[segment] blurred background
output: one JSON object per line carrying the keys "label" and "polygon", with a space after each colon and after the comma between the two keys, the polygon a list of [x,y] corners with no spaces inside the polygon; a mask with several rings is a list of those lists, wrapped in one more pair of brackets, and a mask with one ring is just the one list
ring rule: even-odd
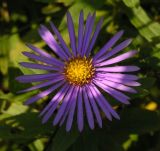
{"label": "blurred background", "polygon": [[[160,0],[0,0],[0,151],[77,151],[160,151],[160,112],[159,108],[160,100]],[[38,116],[39,112],[50,98],[50,96],[29,107],[22,104],[25,100],[38,91],[22,94],[17,94],[16,92],[29,86],[28,84],[20,84],[14,79],[17,75],[39,73],[41,71],[34,70],[30,70],[20,67],[18,63],[21,61],[28,61],[21,52],[26,50],[30,51],[25,45],[25,43],[30,43],[49,52],[51,52],[45,44],[40,38],[37,31],[38,27],[42,24],[48,26],[50,21],[53,21],[62,34],[68,45],[69,45],[68,31],[67,30],[65,13],[69,10],[72,15],[76,30],[77,32],[79,11],[83,9],[86,17],[89,12],[96,12],[97,16],[96,23],[100,17],[104,16],[104,21],[102,29],[96,44],[95,52],[108,41],[111,36],[121,29],[125,29],[125,34],[121,40],[131,37],[133,41],[131,45],[125,50],[133,49],[137,49],[139,52],[137,56],[126,61],[127,64],[133,64],[142,68],[138,74],[140,78],[139,82],[143,84],[137,89],[139,93],[135,95],[129,95],[131,98],[131,104],[127,106],[119,104],[114,100],[110,99],[110,102],[121,116],[121,121],[114,120],[111,123],[104,118],[103,123],[103,128],[101,129],[97,126],[94,131],[90,131],[86,123],[85,129],[81,134],[77,130],[76,122],[70,133],[66,133],[64,128],[53,127],[51,121],[46,124],[42,125],[41,120]]]}

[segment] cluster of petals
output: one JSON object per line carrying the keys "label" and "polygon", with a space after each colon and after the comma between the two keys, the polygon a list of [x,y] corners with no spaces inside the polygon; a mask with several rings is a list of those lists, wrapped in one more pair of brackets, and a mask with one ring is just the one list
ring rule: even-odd
{"label": "cluster of petals", "polygon": [[[86,117],[88,124],[91,129],[94,129],[96,122],[99,127],[102,127],[102,118],[101,113],[102,111],[108,120],[114,118],[119,119],[119,116],[109,103],[102,93],[105,93],[111,96],[118,101],[124,104],[129,104],[129,97],[125,93],[127,92],[132,93],[136,93],[134,87],[141,85],[137,82],[138,78],[136,75],[130,74],[130,72],[134,72],[139,70],[138,66],[130,65],[117,65],[117,63],[134,56],[137,52],[136,50],[131,50],[122,54],[116,55],[131,43],[131,39],[128,39],[115,46],[116,42],[120,39],[123,34],[123,30],[117,33],[94,55],[93,49],[103,22],[102,17],[94,28],[95,14],[88,14],[85,26],[84,23],[84,15],[82,10],[79,16],[78,36],[75,35],[74,24],[70,13],[67,11],[67,23],[70,41],[70,47],[66,44],[61,35],[53,23],[50,23],[54,35],[42,24],[39,29],[39,34],[44,41],[50,48],[56,56],[56,57],[30,44],[26,45],[35,52],[34,53],[28,52],[22,52],[25,56],[38,62],[23,62],[19,63],[24,67],[35,69],[45,70],[48,72],[44,74],[22,75],[15,79],[22,83],[38,83],[33,86],[19,92],[21,93],[32,91],[41,88],[45,89],[37,94],[28,99],[25,103],[27,105],[31,104],[48,95],[54,94],[49,102],[40,113],[43,123],[47,122],[53,115],[53,125],[57,125],[61,126],[66,121],[66,131],[68,131],[72,128],[73,119],[76,118],[79,131],[82,131],[84,127],[84,117]],[[82,85],[71,83],[65,78],[64,70],[66,62],[77,57],[92,59],[92,64],[94,69],[94,74],[90,81]]]}

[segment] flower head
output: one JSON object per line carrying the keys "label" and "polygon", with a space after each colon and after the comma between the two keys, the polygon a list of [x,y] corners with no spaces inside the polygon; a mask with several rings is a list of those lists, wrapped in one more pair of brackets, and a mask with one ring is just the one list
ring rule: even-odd
{"label": "flower head", "polygon": [[[103,91],[114,98],[118,101],[125,104],[129,104],[129,97],[122,92],[136,93],[136,90],[132,88],[132,87],[141,85],[135,81],[139,78],[134,75],[128,74],[128,72],[133,72],[139,70],[139,68],[135,66],[117,66],[115,64],[131,57],[136,54],[135,49],[117,56],[114,56],[130,44],[131,39],[127,39],[116,46],[114,46],[123,34],[123,30],[119,32],[114,36],[93,56],[91,53],[103,22],[101,18],[96,26],[94,33],[93,28],[95,18],[95,14],[89,14],[86,21],[86,25],[84,27],[84,21],[83,12],[81,11],[79,19],[78,35],[76,39],[72,18],[69,12],[67,14],[67,21],[70,40],[71,48],[67,46],[59,32],[52,22],[51,26],[55,36],[49,31],[45,26],[41,25],[39,32],[40,36],[57,56],[58,57],[54,57],[48,53],[32,45],[28,44],[28,47],[36,53],[23,52],[24,55],[33,60],[41,62],[44,64],[21,62],[21,65],[28,68],[39,69],[48,71],[48,73],[44,74],[25,75],[17,77],[17,81],[24,83],[41,82],[29,88],[19,92],[26,92],[41,88],[47,87],[45,90],[30,98],[24,103],[29,105],[50,94],[56,90],[56,93],[45,108],[44,108],[40,114],[43,118],[41,122],[45,123],[52,115],[55,115],[53,122],[53,125],[62,125],[66,120],[66,129],[68,132],[71,128],[74,116],[77,115],[77,122],[79,131],[82,131],[84,126],[84,116],[86,115],[90,129],[94,129],[96,121],[101,128],[102,126],[102,118],[100,112],[102,111],[109,120],[112,120],[112,117],[119,119],[118,115],[105,98],[102,93]],[[55,37],[59,40],[55,41]]]}

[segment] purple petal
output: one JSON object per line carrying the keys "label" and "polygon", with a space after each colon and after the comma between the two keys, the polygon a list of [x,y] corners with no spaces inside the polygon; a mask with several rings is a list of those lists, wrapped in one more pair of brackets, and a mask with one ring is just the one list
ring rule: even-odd
{"label": "purple petal", "polygon": [[138,80],[139,78],[137,76],[128,74],[114,73],[103,73],[105,74],[101,73],[98,73],[97,76],[106,77],[116,78],[120,79],[133,80]]}
{"label": "purple petal", "polygon": [[41,74],[27,75],[19,76],[15,79],[18,81],[22,83],[26,83],[37,82],[45,80],[52,80],[52,79],[57,77],[62,75],[58,73],[49,73],[47,74]]}
{"label": "purple petal", "polygon": [[64,99],[62,103],[62,104],[58,110],[58,112],[55,117],[53,123],[53,125],[57,125],[60,120],[62,117],[64,113],[68,103],[71,98],[74,87],[72,85],[70,89],[69,87],[69,92],[68,90],[67,94]]}
{"label": "purple petal", "polygon": [[59,71],[61,70],[57,67],[50,66],[46,65],[39,64],[24,62],[20,62],[20,65],[24,67],[35,69],[46,70],[47,70],[51,71],[49,70],[54,71]]}
{"label": "purple petal", "polygon": [[103,62],[97,64],[94,66],[104,66],[114,64],[122,61],[129,58],[134,56],[137,52],[138,51],[132,50],[134,51],[130,51],[128,52],[123,54],[116,57]]}
{"label": "purple petal", "polygon": [[105,53],[107,54],[103,56],[98,59],[99,60],[94,59],[94,62],[99,63],[97,62],[102,62],[102,61],[107,59],[114,55],[125,48],[131,43],[132,39],[128,39],[124,41],[115,47],[107,53]]}
{"label": "purple petal", "polygon": [[51,21],[50,24],[54,32],[58,38],[58,39],[60,42],[60,43],[68,56],[71,57],[71,54],[68,47],[67,46],[61,35],[55,26]]}
{"label": "purple petal", "polygon": [[103,18],[101,18],[97,25],[94,33],[91,40],[89,47],[87,51],[86,56],[90,56],[89,55],[91,51],[92,50],[97,38],[101,28],[103,22]]}
{"label": "purple petal", "polygon": [[[137,91],[130,87],[126,86],[122,84],[117,83],[106,80],[102,78],[99,78],[99,81],[104,84],[108,86],[116,89],[119,90],[132,93],[137,93]],[[96,80],[98,80],[97,78]]]}
{"label": "purple petal", "polygon": [[52,56],[41,49],[34,46],[30,44],[26,44],[28,47],[40,55],[45,57],[48,58],[52,59],[53,57]]}
{"label": "purple petal", "polygon": [[76,101],[72,98],[74,98],[74,94],[76,93],[76,89],[74,89],[72,94],[71,98],[68,103],[64,114],[62,119],[59,125],[61,126],[64,122],[67,117],[70,110],[71,106],[73,102],[74,101]]}
{"label": "purple petal", "polygon": [[99,75],[96,77],[100,76],[99,77],[104,79],[110,81],[123,84],[129,86],[140,86],[140,83],[139,83],[135,81],[130,80],[126,78],[117,78],[105,76],[101,76]]}
{"label": "purple petal", "polygon": [[71,45],[72,51],[74,55],[75,57],[76,55],[76,40],[74,28],[73,21],[70,13],[68,11],[67,14],[67,22],[69,34]]}
{"label": "purple petal", "polygon": [[84,15],[82,10],[80,13],[79,19],[79,23],[78,34],[78,51],[77,49],[78,54],[80,54],[82,47],[83,38],[84,28]]}
{"label": "purple petal", "polygon": [[91,36],[94,23],[95,18],[95,14],[94,12],[93,16],[91,16],[89,15],[86,22],[86,26],[84,34],[83,44],[82,49],[82,56],[84,56],[85,55],[88,48]]}
{"label": "purple petal", "polygon": [[53,51],[60,57],[64,60],[68,58],[67,56],[59,45],[56,41],[52,34],[51,33],[45,26],[41,25],[38,31],[39,31],[39,33],[41,37]]}
{"label": "purple petal", "polygon": [[101,48],[99,52],[97,52],[97,53],[93,59],[96,60],[104,54],[107,52],[105,51],[108,51],[120,38],[123,34],[125,32],[121,31],[119,32],[115,35],[104,45],[102,49]]}
{"label": "purple petal", "polygon": [[63,126],[62,125],[65,121],[66,119],[71,106],[71,101],[69,101],[66,108],[63,116],[59,124],[59,126]]}
{"label": "purple petal", "polygon": [[64,77],[62,76],[57,76],[59,77],[55,77],[54,80],[46,81],[48,82],[41,83],[32,87],[28,88],[24,90],[19,91],[18,93],[22,93],[34,90],[48,86],[53,84],[64,79]]}
{"label": "purple petal", "polygon": [[110,67],[96,68],[96,71],[109,72],[131,72],[140,70],[140,68],[136,66],[113,66],[115,67]]}
{"label": "purple petal", "polygon": [[90,89],[92,93],[92,94],[97,102],[98,105],[99,103],[99,105],[104,113],[105,113],[106,117],[111,120],[110,118],[110,114],[108,113],[111,113],[113,117],[117,118],[115,119],[120,119],[119,115],[118,115],[108,102],[99,90],[92,84],[90,87]]}
{"label": "purple petal", "polygon": [[77,98],[77,95],[79,91],[79,87],[76,87],[75,90],[75,92],[72,98],[73,99],[69,101],[73,101],[72,102],[68,115],[68,117],[66,127],[66,131],[70,131],[72,124],[75,111]]}
{"label": "purple petal", "polygon": [[[41,112],[39,116],[43,116],[51,107],[54,103],[55,102],[51,100],[48,104]],[[59,92],[61,91],[62,93],[62,87]],[[64,83],[65,85],[66,87],[66,83]],[[64,86],[63,85],[63,87],[64,87]]]}
{"label": "purple petal", "polygon": [[84,125],[83,112],[83,108],[82,95],[82,89],[81,86],[78,94],[78,103],[77,116],[77,120],[78,128],[80,132],[83,130]]}
{"label": "purple petal", "polygon": [[48,104],[46,108],[48,108],[48,109],[44,116],[42,120],[42,123],[46,123],[48,120],[52,115],[56,109],[61,100],[63,100],[63,99],[67,92],[69,88],[69,85],[67,84],[65,84],[59,91],[52,99],[49,104]]}
{"label": "purple petal", "polygon": [[46,90],[41,92],[37,95],[34,96],[27,100],[24,104],[27,105],[31,104],[46,96],[48,95],[56,89],[61,86],[64,82],[65,81],[62,81],[58,83]]}
{"label": "purple petal", "polygon": [[83,93],[84,101],[86,112],[88,123],[90,128],[93,129],[94,129],[94,120],[93,115],[90,104],[89,103],[88,96],[87,96],[85,87],[83,87],[83,92],[82,90]]}
{"label": "purple petal", "polygon": [[[100,96],[97,96],[96,92],[94,92],[94,90],[92,86],[89,86],[89,88],[92,94],[92,96],[95,100],[101,109],[104,113],[108,120],[109,119],[111,122],[112,118],[112,117],[108,109],[104,104],[103,101],[100,100]],[[100,95],[101,95],[101,94],[100,93]]]}
{"label": "purple petal", "polygon": [[54,58],[49,58],[42,56],[38,56],[32,53],[28,52],[22,52],[23,54],[24,55],[31,59],[32,59],[43,62],[50,65],[62,67],[64,66],[64,63]]}
{"label": "purple petal", "polygon": [[125,104],[129,104],[129,100],[128,102],[129,97],[118,91],[114,89],[103,84],[96,80],[94,80],[94,83],[106,92],[119,101]]}
{"label": "purple petal", "polygon": [[89,100],[92,107],[94,113],[96,117],[97,121],[99,125],[99,127],[103,128],[102,127],[102,119],[98,108],[94,98],[93,97],[93,96],[90,90],[89,91],[89,87],[86,88]]}

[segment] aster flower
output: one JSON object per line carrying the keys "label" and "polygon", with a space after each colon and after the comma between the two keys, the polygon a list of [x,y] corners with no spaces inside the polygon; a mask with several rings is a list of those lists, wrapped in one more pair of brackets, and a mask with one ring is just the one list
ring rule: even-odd
{"label": "aster flower", "polygon": [[135,49],[117,56],[114,56],[125,48],[131,43],[131,39],[127,39],[116,46],[114,46],[123,34],[123,30],[116,34],[93,56],[91,53],[103,22],[102,17],[97,24],[94,32],[93,29],[95,18],[95,12],[93,15],[89,14],[86,20],[86,24],[84,27],[84,18],[83,11],[81,11],[79,18],[78,37],[75,36],[74,26],[72,18],[69,12],[67,12],[67,22],[71,48],[67,46],[61,35],[53,23],[50,24],[55,36],[44,26],[42,24],[39,29],[39,33],[41,37],[51,49],[57,57],[54,57],[48,53],[32,45],[28,44],[26,45],[36,53],[23,52],[24,55],[33,60],[41,62],[44,64],[35,63],[21,62],[21,65],[28,68],[46,70],[46,74],[23,75],[16,78],[19,82],[24,83],[41,82],[31,87],[20,91],[21,93],[47,87],[46,90],[40,92],[36,95],[28,99],[25,103],[27,106],[52,93],[55,94],[46,107],[42,110],[40,114],[43,118],[42,123],[47,122],[50,117],[54,115],[53,125],[61,125],[66,121],[66,130],[69,131],[72,126],[74,116],[77,116],[77,123],[79,131],[82,131],[84,126],[84,116],[86,116],[90,128],[94,129],[96,123],[98,123],[99,127],[102,127],[102,118],[100,112],[103,112],[108,120],[112,120],[113,117],[119,120],[119,116],[105,98],[102,93],[105,92],[121,103],[125,104],[129,104],[129,97],[122,92],[136,93],[136,89],[131,88],[140,85],[136,80],[139,78],[135,75],[129,74],[127,73],[139,70],[137,66],[130,65],[126,66],[119,66],[115,64],[136,55]]}

